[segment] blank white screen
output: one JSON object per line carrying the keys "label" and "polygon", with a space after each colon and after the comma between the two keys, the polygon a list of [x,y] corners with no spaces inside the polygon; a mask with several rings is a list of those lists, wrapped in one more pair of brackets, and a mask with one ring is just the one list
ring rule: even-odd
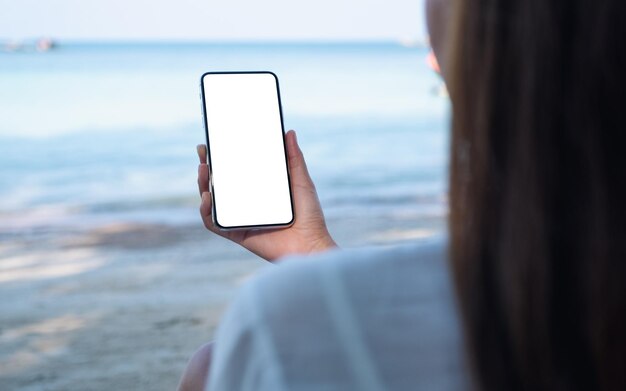
{"label": "blank white screen", "polygon": [[289,224],[293,217],[285,154],[283,130],[280,113],[277,81],[272,73],[242,73],[240,74],[205,74],[202,79],[205,104],[205,111],[213,186],[216,223],[225,228],[248,226]]}

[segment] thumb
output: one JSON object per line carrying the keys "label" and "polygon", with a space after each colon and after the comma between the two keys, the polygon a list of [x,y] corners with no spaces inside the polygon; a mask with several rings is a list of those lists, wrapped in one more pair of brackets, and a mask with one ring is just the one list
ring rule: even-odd
{"label": "thumb", "polygon": [[310,177],[303,154],[298,144],[296,134],[294,130],[291,130],[286,133],[287,149],[289,162],[289,166],[291,177],[294,187],[314,187],[313,182]]}

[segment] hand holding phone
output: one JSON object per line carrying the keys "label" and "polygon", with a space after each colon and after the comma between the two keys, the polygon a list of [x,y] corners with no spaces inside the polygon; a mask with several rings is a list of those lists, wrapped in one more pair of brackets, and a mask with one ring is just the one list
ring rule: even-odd
{"label": "hand holding phone", "polygon": [[[316,192],[294,132],[290,130],[284,139],[277,80],[274,74],[261,73],[271,77],[272,83],[246,85],[255,78],[241,78],[237,88],[228,88],[228,83],[222,84],[223,89],[218,88],[219,82],[211,87],[213,107],[208,107],[206,101],[209,85],[204,84],[206,73],[203,77],[203,85],[205,120],[209,150],[204,144],[198,147],[200,162],[198,173],[198,184],[202,199],[200,211],[205,226],[210,230],[239,244],[260,256],[271,261],[287,255],[307,253],[324,250],[336,246],[328,232]],[[242,123],[237,117],[247,114],[247,118],[256,118],[239,137],[220,137],[219,132],[238,132],[238,128],[228,121],[228,115],[233,116],[235,125]],[[256,141],[252,146],[260,148],[249,153],[242,156],[239,143],[246,144],[245,132],[251,132]],[[257,178],[272,178],[272,187],[268,188],[261,181],[250,186]],[[219,205],[220,197],[215,197],[221,190],[224,197],[228,191],[231,198]],[[224,162],[238,165],[236,170],[224,169]],[[222,181],[211,181],[211,172],[221,175]],[[247,95],[248,99],[237,99],[236,90]],[[213,157],[211,168],[207,163],[207,155]],[[250,92],[250,88],[259,88],[263,90]],[[246,190],[242,195],[236,192],[241,189]],[[261,139],[264,131],[268,139]],[[266,189],[269,194],[258,194]],[[293,215],[298,216],[292,224]],[[263,213],[256,213],[259,207]],[[257,129],[255,122],[261,124]],[[269,157],[263,153],[272,153]]]}

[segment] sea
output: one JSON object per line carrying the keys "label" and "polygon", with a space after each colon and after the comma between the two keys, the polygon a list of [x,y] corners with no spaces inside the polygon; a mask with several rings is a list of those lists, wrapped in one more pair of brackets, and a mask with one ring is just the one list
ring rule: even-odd
{"label": "sea", "polygon": [[314,43],[61,43],[51,51],[0,53],[0,234],[26,233],[49,227],[88,226],[120,221],[172,224],[199,223],[196,144],[205,142],[199,98],[199,76],[206,71],[270,70],[279,75],[285,129],[295,129],[327,218],[337,220],[361,215],[373,218],[444,219],[447,212],[448,103],[440,78],[427,65],[428,48],[404,46],[396,42]]}

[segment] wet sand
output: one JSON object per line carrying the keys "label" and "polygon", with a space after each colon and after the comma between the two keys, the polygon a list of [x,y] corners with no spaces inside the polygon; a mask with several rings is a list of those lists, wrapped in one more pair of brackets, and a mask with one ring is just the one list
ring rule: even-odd
{"label": "wet sand", "polygon": [[[119,222],[90,228],[45,226],[17,232],[0,231],[0,390],[93,390],[130,389],[171,390],[175,388],[187,360],[197,347],[211,339],[221,314],[242,283],[268,263],[226,240],[209,233],[200,225],[176,226]],[[417,222],[397,218],[374,220],[363,217],[329,222],[330,231],[341,246],[350,247],[375,243],[392,243],[425,238],[443,231],[443,220],[437,217]]]}

